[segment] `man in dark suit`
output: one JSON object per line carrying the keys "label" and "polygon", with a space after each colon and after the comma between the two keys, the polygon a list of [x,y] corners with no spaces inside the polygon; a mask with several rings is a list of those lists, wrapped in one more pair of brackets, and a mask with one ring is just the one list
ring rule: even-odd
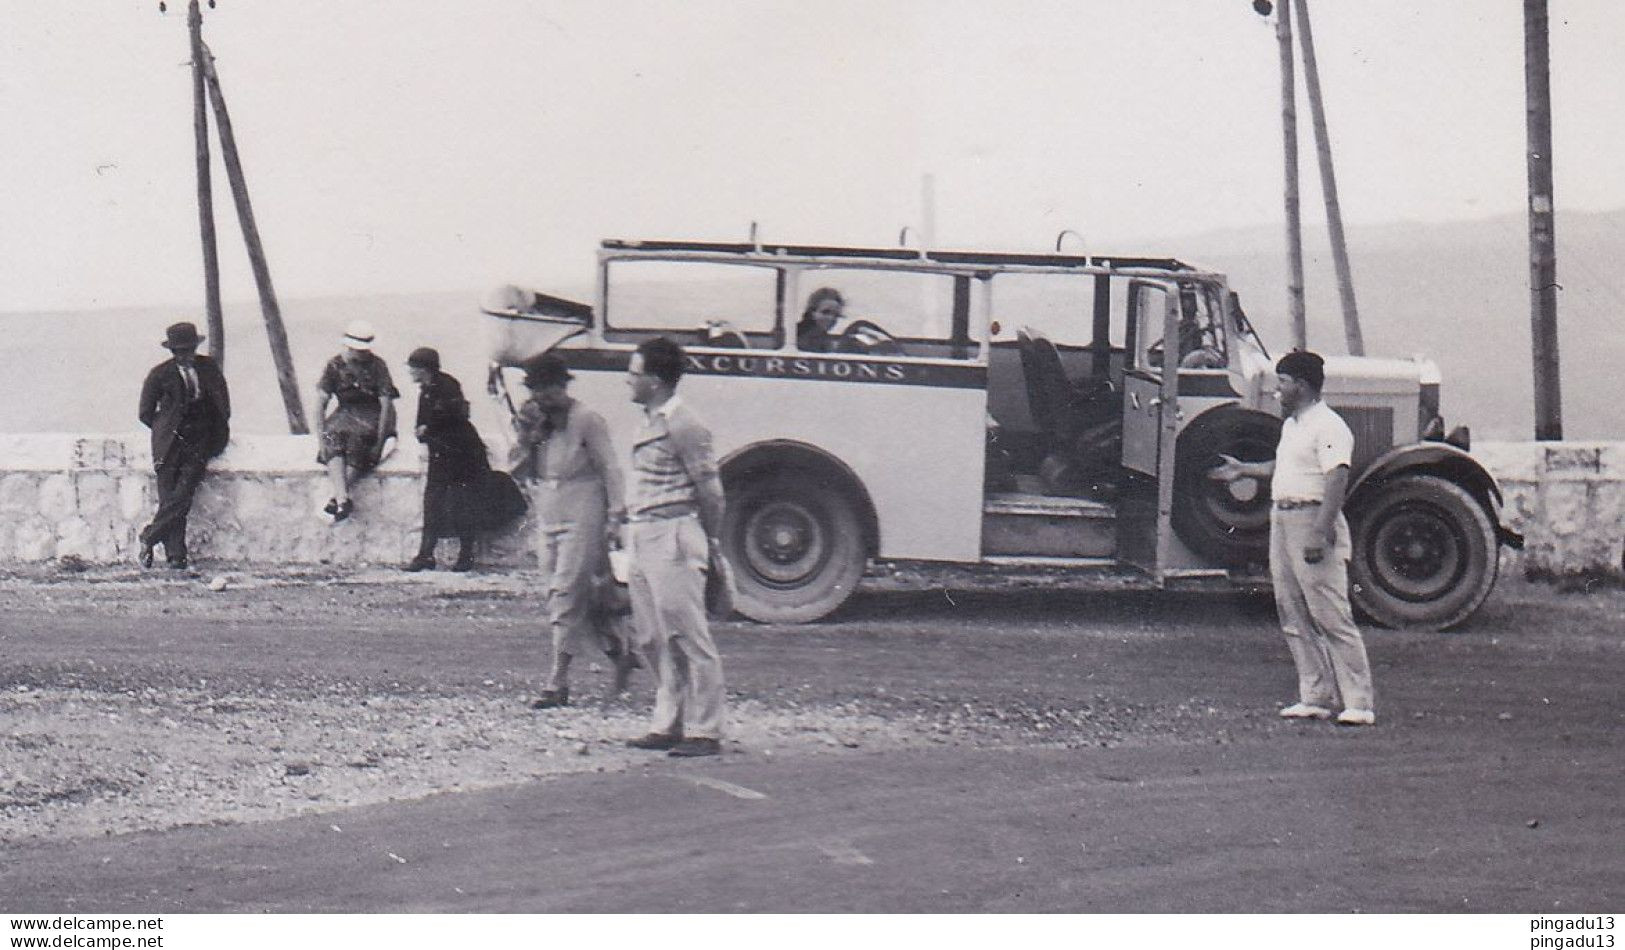
{"label": "man in dark suit", "polygon": [[183,322],[168,326],[163,346],[171,351],[173,357],[151,369],[143,385],[139,405],[139,420],[150,428],[159,499],[158,512],[140,534],[140,564],[152,567],[154,546],[162,543],[170,568],[183,569],[189,566],[186,538],[187,520],[195,491],[202,480],[208,460],[222,453],[229,438],[230,406],[228,388],[222,371],[209,357],[196,354],[202,339],[193,323]]}

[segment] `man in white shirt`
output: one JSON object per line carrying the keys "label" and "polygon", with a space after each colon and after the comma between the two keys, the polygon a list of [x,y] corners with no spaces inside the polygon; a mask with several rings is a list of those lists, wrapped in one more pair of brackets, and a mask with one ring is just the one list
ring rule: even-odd
{"label": "man in white shirt", "polygon": [[1278,360],[1279,396],[1286,415],[1274,461],[1245,463],[1228,456],[1208,476],[1226,482],[1245,477],[1271,478],[1271,574],[1280,621],[1300,679],[1298,702],[1279,710],[1283,719],[1332,719],[1334,703],[1342,702],[1336,721],[1343,725],[1373,725],[1375,717],[1370,667],[1360,631],[1354,622],[1348,596],[1349,527],[1341,511],[1348,487],[1353,435],[1341,417],[1321,400],[1325,360],[1310,351],[1294,351]]}

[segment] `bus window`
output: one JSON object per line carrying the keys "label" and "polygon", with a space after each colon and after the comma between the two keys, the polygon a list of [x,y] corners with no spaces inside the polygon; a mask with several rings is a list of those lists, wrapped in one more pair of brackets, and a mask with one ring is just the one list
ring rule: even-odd
{"label": "bus window", "polygon": [[608,339],[643,339],[659,331],[685,345],[710,345],[772,349],[778,322],[778,270],[772,267],[708,262],[629,259],[610,261],[606,275],[605,328]]}
{"label": "bus window", "polygon": [[[993,279],[993,300],[991,318],[998,327],[992,338],[994,343],[1015,341],[1018,331],[1025,329],[1036,331],[1063,348],[1088,346],[1092,341],[1095,284],[1097,277],[1087,274],[1002,273]],[[1121,348],[1124,336],[1124,287],[1118,285],[1113,287],[1110,343]]]}

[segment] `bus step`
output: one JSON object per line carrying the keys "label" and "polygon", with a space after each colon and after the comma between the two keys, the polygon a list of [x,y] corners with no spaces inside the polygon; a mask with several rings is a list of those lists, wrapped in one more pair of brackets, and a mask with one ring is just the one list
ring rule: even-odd
{"label": "bus step", "polygon": [[984,556],[1012,556],[1022,558],[1111,558],[1116,552],[1116,512],[1113,506],[1092,500],[1024,494],[994,494],[985,498],[982,531],[982,552]]}

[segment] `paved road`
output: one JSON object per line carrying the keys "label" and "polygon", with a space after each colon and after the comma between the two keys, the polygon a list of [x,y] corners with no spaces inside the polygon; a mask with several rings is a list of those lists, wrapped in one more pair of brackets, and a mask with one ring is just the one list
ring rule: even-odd
{"label": "paved road", "polygon": [[[1576,769],[1562,749],[1534,753],[1515,768],[1474,751],[1429,744],[1399,746],[1374,733],[1357,737],[1328,734],[1259,745],[906,753],[770,764],[652,766],[639,772],[571,776],[531,785],[247,826],[186,829],[59,846],[12,849],[0,878],[10,908],[91,911],[661,912],[665,911],[906,912],[1322,912],[1581,911],[1618,907],[1625,885],[1618,847],[1625,834],[1619,767]],[[1563,793],[1527,780],[1533,772],[1563,785]]]}
{"label": "paved road", "polygon": [[[792,630],[735,625],[721,635],[734,692],[769,706],[847,703],[898,717],[964,706],[1009,728],[937,748],[766,756],[749,749],[717,761],[678,763],[656,756],[643,766],[250,825],[184,828],[99,839],[0,845],[0,890],[6,910],[363,911],[1583,911],[1618,907],[1625,896],[1625,744],[1619,686],[1625,669],[1618,594],[1572,598],[1517,584],[1497,594],[1470,632],[1453,635],[1373,634],[1382,723],[1369,731],[1275,721],[1272,702],[1289,699],[1290,665],[1266,615],[1247,602],[1124,596],[899,595],[868,597],[835,623]],[[268,621],[254,593],[175,608],[136,596],[113,619],[93,595],[49,611],[1,598],[0,678],[71,676],[117,689],[133,681],[208,675],[264,683],[326,680],[480,692],[492,672],[538,664],[530,632],[505,609],[483,613],[380,591],[370,611],[333,618],[282,591],[286,620]],[[1050,733],[1046,712],[1087,706],[1089,722]]]}

